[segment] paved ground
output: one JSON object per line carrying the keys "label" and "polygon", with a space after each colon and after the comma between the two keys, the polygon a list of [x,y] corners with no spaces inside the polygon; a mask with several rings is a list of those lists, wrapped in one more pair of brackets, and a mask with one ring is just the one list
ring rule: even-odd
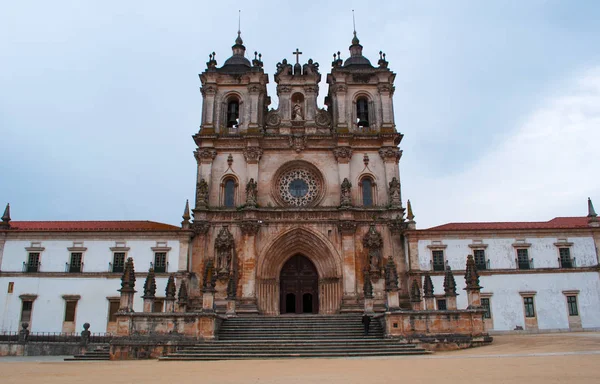
{"label": "paved ground", "polygon": [[493,344],[485,347],[425,356],[381,358],[267,360],[245,361],[183,362],[132,361],[128,362],[62,362],[55,357],[0,358],[0,382],[4,384],[17,383],[79,384],[88,383],[155,383],[172,384],[195,383],[259,383],[263,384],[280,383],[342,383],[346,384],[442,382],[446,384],[487,383],[600,383],[600,333],[568,333],[556,334],[513,336],[496,336]]}

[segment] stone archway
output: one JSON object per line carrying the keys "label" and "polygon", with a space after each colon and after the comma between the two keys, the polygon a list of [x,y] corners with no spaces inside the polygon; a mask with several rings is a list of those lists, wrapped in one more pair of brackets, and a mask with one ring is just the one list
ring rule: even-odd
{"label": "stone archway", "polygon": [[318,313],[318,273],[313,263],[307,258],[300,254],[296,254],[286,261],[280,273],[280,313],[294,313],[298,314],[305,313]]}
{"label": "stone archway", "polygon": [[340,255],[328,239],[321,234],[305,228],[296,227],[281,233],[262,250],[258,258],[256,275],[257,279],[257,300],[260,312],[266,315],[275,315],[280,314],[280,274],[285,263],[293,256],[300,254],[307,258],[314,266],[318,274],[318,314],[329,314],[336,313],[339,309],[342,297],[342,263]]}

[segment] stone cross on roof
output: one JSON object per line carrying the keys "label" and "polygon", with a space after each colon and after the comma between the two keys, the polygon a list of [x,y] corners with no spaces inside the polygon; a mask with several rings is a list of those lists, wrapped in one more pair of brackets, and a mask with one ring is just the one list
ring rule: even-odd
{"label": "stone cross on roof", "polygon": [[296,55],[297,64],[299,64],[299,55],[303,54],[301,53],[303,52],[300,52],[298,48],[297,48],[295,52],[292,53],[295,55]]}

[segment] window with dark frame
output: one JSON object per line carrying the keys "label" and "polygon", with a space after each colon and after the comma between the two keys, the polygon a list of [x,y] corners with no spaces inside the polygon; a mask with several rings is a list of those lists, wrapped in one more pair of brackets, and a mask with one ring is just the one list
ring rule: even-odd
{"label": "window with dark frame", "polygon": [[518,268],[521,269],[530,269],[530,262],[528,254],[528,249],[524,248],[521,248],[517,249],[517,254]]}
{"label": "window with dark frame", "polygon": [[72,252],[69,267],[69,272],[72,273],[78,273],[82,271],[82,253],[80,252]]}
{"label": "window with dark frame", "polygon": [[28,255],[27,270],[25,271],[30,272],[39,272],[40,258],[40,253],[38,252],[30,252]]}
{"label": "window with dark frame", "polygon": [[475,265],[477,270],[485,270],[488,268],[486,267],[485,250],[483,249],[476,249],[472,252],[474,253],[474,257]]}
{"label": "window with dark frame", "polygon": [[166,256],[166,252],[155,252],[154,265],[154,271],[158,273],[163,273],[167,271]]}
{"label": "window with dark frame", "polygon": [[237,128],[239,124],[239,102],[237,99],[233,99],[228,102],[227,107],[227,128]]}
{"label": "window with dark frame", "polygon": [[368,177],[367,177],[362,180],[362,194],[363,206],[368,207],[374,206],[373,205],[373,185],[372,180]]}
{"label": "window with dark frame", "polygon": [[481,298],[481,304],[482,306],[486,311],[483,316],[486,319],[491,319],[490,299],[491,298]]}
{"label": "window with dark frame", "polygon": [[361,98],[358,98],[356,103],[357,113],[357,125],[360,127],[369,127],[370,123],[369,122],[368,99],[364,97],[359,97]]}
{"label": "window with dark frame", "polygon": [[559,252],[560,262],[561,268],[572,268],[573,266],[572,260],[570,254],[570,249],[565,247],[561,247],[563,248],[559,248]]}
{"label": "window with dark frame", "polygon": [[578,311],[577,300],[577,296],[567,296],[567,301],[569,313],[569,316],[579,316]]}
{"label": "window with dark frame", "polygon": [[438,299],[437,302],[437,309],[440,310],[447,310],[446,299]]}
{"label": "window with dark frame", "polygon": [[445,270],[444,259],[444,251],[442,250],[433,250],[432,252],[433,270],[436,271],[443,271]]}
{"label": "window with dark frame", "polygon": [[526,317],[535,317],[534,298],[532,297],[524,297],[523,300],[524,300],[525,316]]}
{"label": "window with dark frame", "polygon": [[235,182],[233,179],[229,179],[225,181],[224,194],[224,206],[227,207],[235,207]]}
{"label": "window with dark frame", "polygon": [[116,314],[118,311],[120,306],[120,302],[116,300],[110,300],[109,303],[109,315],[108,313],[109,322],[116,322]]}
{"label": "window with dark frame", "polygon": [[124,271],[125,257],[125,252],[115,252],[113,256],[112,272],[122,272]]}
{"label": "window with dark frame", "polygon": [[29,300],[23,300],[22,303],[21,318],[21,322],[28,322],[28,324],[31,320],[32,310],[33,301]]}
{"label": "window with dark frame", "polygon": [[77,303],[77,301],[66,301],[64,322],[74,322],[75,320],[75,314]]}

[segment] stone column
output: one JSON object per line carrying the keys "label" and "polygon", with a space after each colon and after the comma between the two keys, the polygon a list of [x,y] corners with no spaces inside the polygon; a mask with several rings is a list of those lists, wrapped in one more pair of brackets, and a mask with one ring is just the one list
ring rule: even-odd
{"label": "stone column", "polygon": [[291,126],[291,86],[281,84],[277,86],[277,95],[279,99],[279,105],[278,110],[279,110],[282,122],[282,125],[287,126]]}
{"label": "stone column", "polygon": [[338,229],[341,235],[342,241],[343,273],[343,293],[345,297],[356,297],[356,266],[355,243],[355,234],[357,225],[354,221],[348,220],[346,221],[341,221],[338,225]]}
{"label": "stone column", "polygon": [[215,85],[206,85],[201,88],[201,92],[204,100],[203,103],[203,109],[202,128],[207,131],[202,133],[209,133],[214,132],[216,122],[215,115],[215,105],[216,91],[217,89]]}
{"label": "stone column", "polygon": [[249,118],[247,127],[249,132],[258,132],[259,122],[258,123],[259,103],[259,99],[262,89],[260,84],[250,84],[247,86],[248,94],[248,100],[249,102],[246,107],[250,109],[248,115]]}

